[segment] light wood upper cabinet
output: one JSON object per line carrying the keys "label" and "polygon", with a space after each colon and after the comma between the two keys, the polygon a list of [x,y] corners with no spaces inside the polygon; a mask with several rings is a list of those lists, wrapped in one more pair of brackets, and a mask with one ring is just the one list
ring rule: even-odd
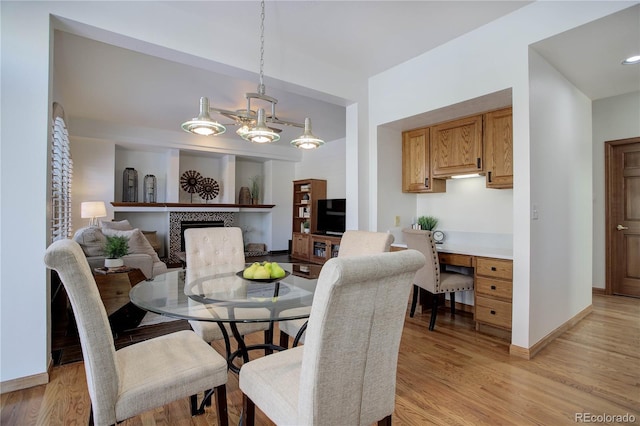
{"label": "light wood upper cabinet", "polygon": [[431,172],[433,177],[447,177],[459,174],[478,173],[483,171],[482,157],[483,153],[483,115],[477,115],[439,124],[431,127]]}
{"label": "light wood upper cabinet", "polygon": [[484,143],[484,156],[486,175],[486,187],[491,188],[513,188],[513,141],[512,118],[512,107],[499,110],[490,112],[485,114]]}
{"label": "light wood upper cabinet", "polygon": [[402,188],[403,192],[419,193],[428,192],[444,192],[446,188],[446,181],[433,178],[431,174],[430,155],[430,138],[429,127],[415,130],[403,132],[402,153]]}

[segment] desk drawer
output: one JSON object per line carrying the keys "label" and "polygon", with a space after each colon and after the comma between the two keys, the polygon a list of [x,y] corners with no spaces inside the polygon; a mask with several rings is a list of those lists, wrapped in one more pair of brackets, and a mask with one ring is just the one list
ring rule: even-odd
{"label": "desk drawer", "polygon": [[468,267],[472,267],[472,256],[466,255],[448,253],[438,252],[439,262],[442,264],[446,264],[455,266]]}
{"label": "desk drawer", "polygon": [[513,272],[513,265],[511,260],[478,257],[476,260],[476,275],[499,278],[508,280],[512,280]]}
{"label": "desk drawer", "polygon": [[510,301],[512,298],[512,282],[503,280],[487,278],[478,276],[475,280],[475,290],[478,295],[484,295],[497,298],[505,299]]}
{"label": "desk drawer", "polygon": [[494,325],[502,328],[511,329],[512,321],[512,304],[509,302],[502,301],[480,296],[476,296],[475,315],[475,320],[481,322]]}

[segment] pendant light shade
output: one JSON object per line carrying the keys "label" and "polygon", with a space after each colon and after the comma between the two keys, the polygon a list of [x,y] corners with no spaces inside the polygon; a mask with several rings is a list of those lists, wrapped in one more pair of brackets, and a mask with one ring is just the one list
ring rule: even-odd
{"label": "pendant light shade", "polygon": [[247,132],[242,136],[245,140],[256,143],[269,143],[278,141],[281,138],[278,134],[266,126],[265,119],[265,112],[263,108],[258,109],[258,116],[256,125]]}
{"label": "pendant light shade", "polygon": [[225,132],[226,130],[225,126],[212,119],[209,114],[209,100],[205,97],[200,97],[200,112],[198,116],[189,121],[183,123],[181,127],[187,132],[193,133],[206,136],[213,135],[219,135]]}
{"label": "pendant light shade", "polygon": [[314,149],[319,147],[325,144],[323,140],[318,138],[312,134],[311,127],[311,118],[305,118],[305,122],[304,133],[299,137],[291,141],[291,144],[296,147],[302,149]]}

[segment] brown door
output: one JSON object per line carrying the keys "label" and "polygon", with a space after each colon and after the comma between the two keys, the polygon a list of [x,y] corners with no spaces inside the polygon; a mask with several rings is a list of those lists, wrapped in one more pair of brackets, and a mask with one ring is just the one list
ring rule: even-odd
{"label": "brown door", "polygon": [[608,294],[613,294],[640,297],[640,137],[630,139],[607,142],[605,146],[606,188],[606,232],[607,248],[606,252],[607,278],[606,289]]}

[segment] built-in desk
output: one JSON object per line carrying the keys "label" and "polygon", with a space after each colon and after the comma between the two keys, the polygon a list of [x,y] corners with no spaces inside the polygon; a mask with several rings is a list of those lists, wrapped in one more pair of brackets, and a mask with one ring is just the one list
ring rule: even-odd
{"label": "built-in desk", "polygon": [[[510,249],[476,246],[470,246],[451,244],[437,244],[439,261],[441,265],[450,265],[458,267],[472,268],[474,276],[474,317],[477,331],[483,324],[510,331],[512,323],[512,250]],[[396,251],[406,249],[406,244],[392,244],[391,251]]]}

